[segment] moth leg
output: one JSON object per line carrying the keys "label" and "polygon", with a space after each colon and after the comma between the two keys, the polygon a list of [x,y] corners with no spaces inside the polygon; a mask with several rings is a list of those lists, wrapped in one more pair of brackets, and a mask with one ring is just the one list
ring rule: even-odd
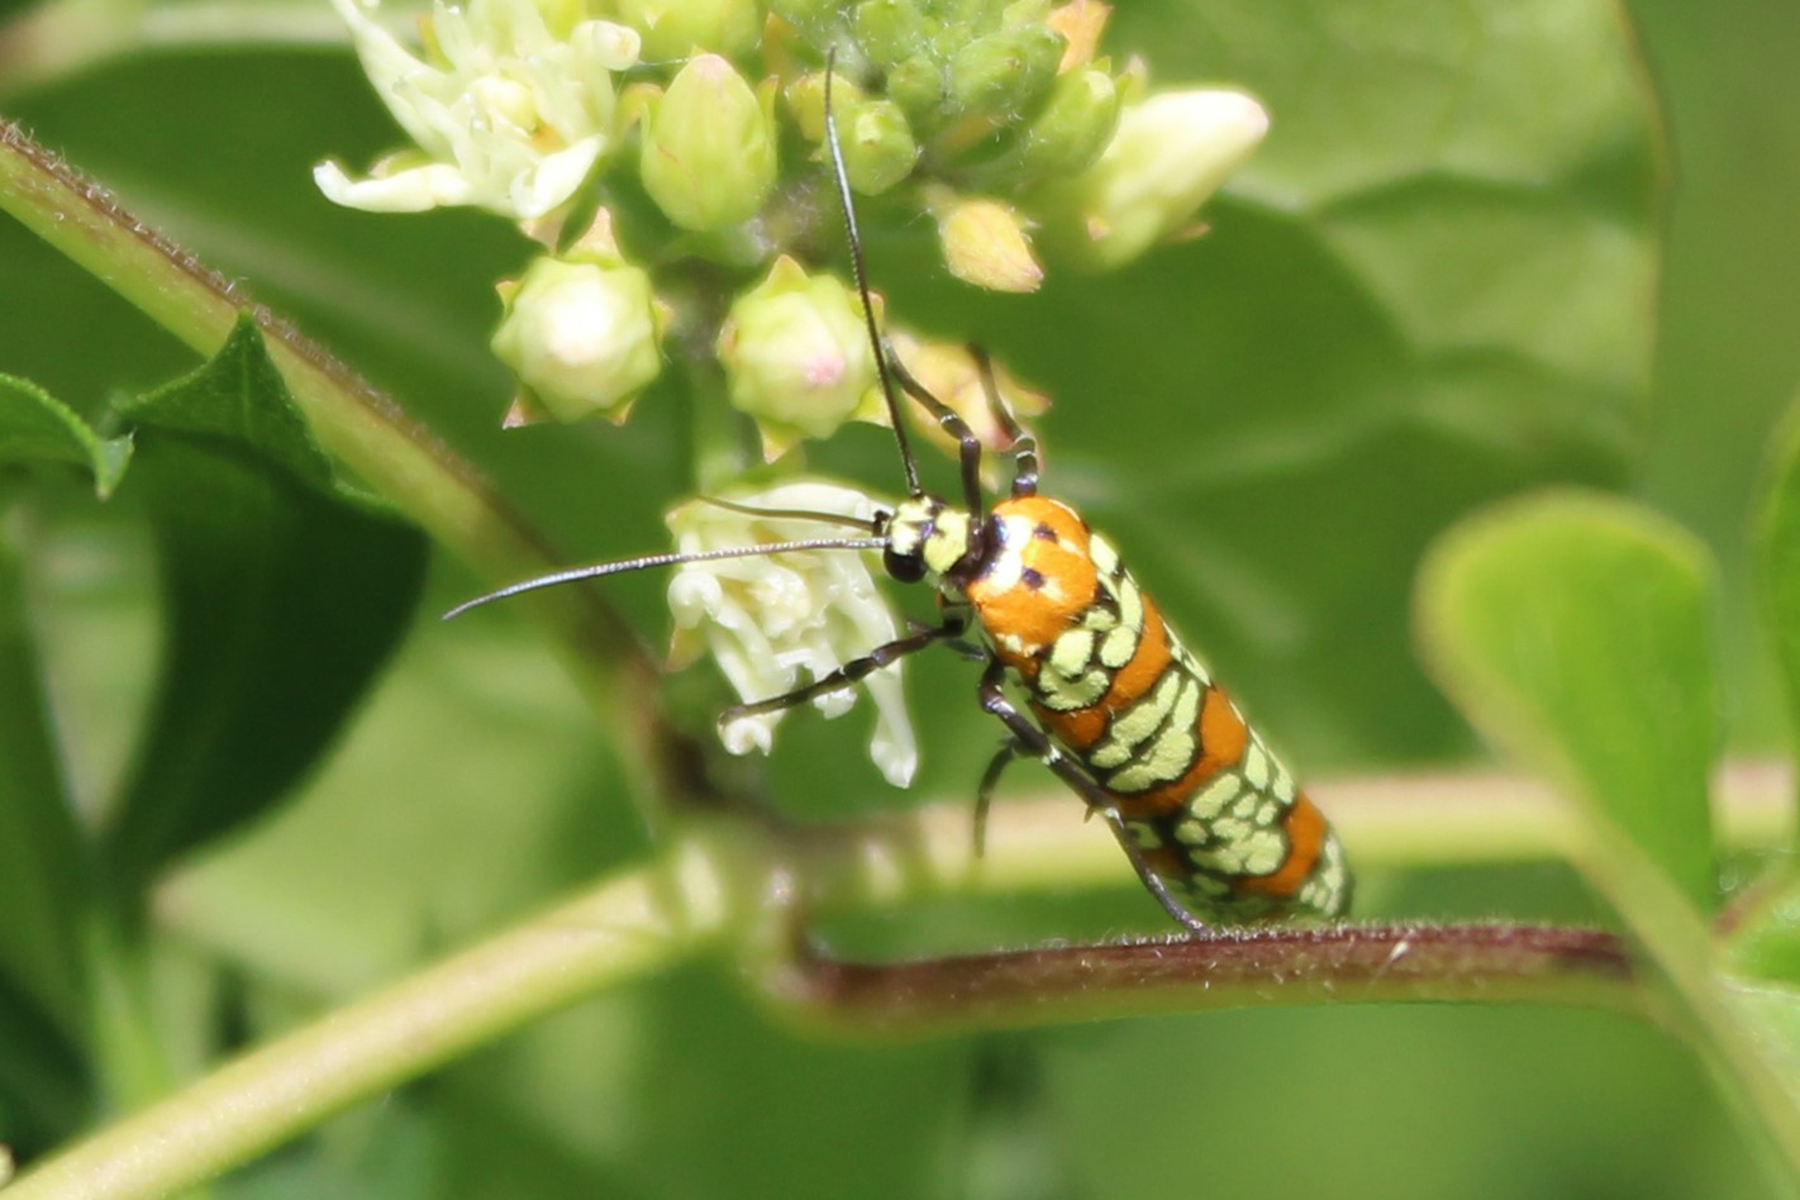
{"label": "moth leg", "polygon": [[990,357],[984,347],[971,343],[967,347],[976,364],[986,400],[996,422],[1009,439],[1014,466],[1014,476],[1010,493],[1015,497],[1036,496],[1039,468],[1036,439],[1028,430],[1024,429],[1000,395]]}
{"label": "moth leg", "polygon": [[987,822],[994,790],[1006,767],[1022,753],[1032,753],[1013,736],[1004,743],[989,762],[978,787],[973,826],[973,846],[975,858],[981,858],[984,854]]}
{"label": "moth leg", "polygon": [[1191,912],[1171,893],[1166,882],[1153,871],[1116,808],[1116,801],[1050,740],[1049,736],[1006,697],[1001,686],[1005,668],[996,659],[984,674],[978,692],[983,709],[1001,720],[1014,735],[1016,745],[1040,759],[1084,799],[1092,811],[1101,814],[1145,887],[1176,922],[1196,935],[1211,935],[1212,929]]}
{"label": "moth leg", "polygon": [[722,726],[744,716],[781,711],[825,694],[848,687],[875,671],[940,640],[958,638],[965,630],[966,622],[961,613],[948,613],[944,623],[880,645],[865,656],[848,661],[837,669],[807,684],[782,695],[759,701],[733,705],[720,714],[719,722]]}

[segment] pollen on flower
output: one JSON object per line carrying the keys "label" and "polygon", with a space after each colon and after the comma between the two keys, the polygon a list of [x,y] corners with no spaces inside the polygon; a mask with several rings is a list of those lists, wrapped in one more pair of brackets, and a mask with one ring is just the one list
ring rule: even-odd
{"label": "pollen on flower", "polygon": [[[895,617],[872,577],[868,552],[824,549],[682,565],[670,582],[669,597],[675,629],[672,657],[680,663],[707,649],[739,696],[751,702],[782,695],[832,672],[898,634]],[[859,684],[820,696],[812,703],[829,718],[853,708],[858,692],[865,689],[877,708],[870,749],[871,758],[890,782],[905,787],[917,766],[917,744],[905,706],[900,663],[868,674]],[[823,522],[745,513],[693,500],[674,509],[666,519],[684,553],[854,532]],[[804,479],[726,497],[734,503],[765,509],[795,509],[870,520],[876,505],[859,491],[822,480]],[[743,717],[722,727],[721,740],[732,754],[771,749],[780,712]]]}

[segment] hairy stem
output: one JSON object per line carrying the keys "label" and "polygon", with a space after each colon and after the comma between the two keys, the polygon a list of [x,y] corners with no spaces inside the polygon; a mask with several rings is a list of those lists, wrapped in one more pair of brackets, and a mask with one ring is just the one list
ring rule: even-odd
{"label": "hairy stem", "polygon": [[774,963],[757,979],[769,999],[786,1008],[809,1030],[918,1036],[1274,1004],[1435,1002],[1540,1003],[1608,1008],[1639,1016],[1652,1015],[1620,939],[1597,930],[1518,925],[1350,925],[1319,929],[1266,929],[1202,939],[1177,938],[977,954],[892,963],[845,962],[802,946],[786,961]]}
{"label": "hairy stem", "polygon": [[[324,448],[489,580],[508,581],[564,565],[560,556],[434,435],[413,423],[396,405],[288,323],[250,301],[237,287],[127,212],[106,192],[31,140],[18,126],[0,120],[0,211],[5,211],[144,312],[151,319],[202,354],[216,350],[244,311],[253,314],[290,389]],[[688,750],[660,723],[654,706],[631,701],[653,690],[657,668],[633,633],[599,594],[588,588],[563,588],[535,595],[519,607],[545,624],[577,683],[601,715],[604,727],[620,731],[619,745],[642,798],[680,796],[693,774],[676,768]]]}

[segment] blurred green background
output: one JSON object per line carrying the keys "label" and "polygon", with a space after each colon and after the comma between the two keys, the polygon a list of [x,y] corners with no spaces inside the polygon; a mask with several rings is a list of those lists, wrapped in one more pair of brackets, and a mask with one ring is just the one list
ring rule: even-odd
{"label": "blurred green background", "polygon": [[[873,273],[896,313],[947,337],[979,337],[1058,402],[1045,424],[1051,481],[1126,547],[1141,574],[1311,777],[1476,759],[1480,750],[1411,662],[1405,608],[1418,549],[1462,510],[1537,481],[1570,480],[1620,487],[1669,512],[1710,542],[1724,566],[1728,698],[1736,751],[1771,750],[1781,719],[1753,622],[1743,532],[1765,441],[1800,377],[1800,342],[1787,327],[1800,295],[1799,8],[1766,0],[1714,6],[1643,0],[1624,6],[1668,143],[1659,167],[1637,127],[1571,154],[1596,222],[1617,219],[1616,258],[1548,264],[1541,294],[1517,268],[1542,233],[1524,202],[1467,185],[1472,150],[1532,157],[1533,104],[1566,111],[1621,92],[1591,4],[1187,3],[1167,0],[1117,13],[1110,46],[1149,53],[1158,82],[1230,79],[1262,94],[1277,122],[1268,150],[1209,214],[1214,234],[1101,280],[1060,276],[1026,300],[979,295],[943,279],[918,228],[873,234]],[[719,971],[699,967],[584,1004],[327,1128],[219,1185],[224,1196],[1176,1196],[1205,1191],[1386,1197],[1763,1196],[1744,1138],[1691,1056],[1658,1032],[1600,1013],[1459,1008],[1244,1011],[875,1048],[814,1043],[775,1027]],[[158,898],[163,1037],[195,1073],[220,1037],[252,1041],[520,915],[648,846],[602,738],[545,649],[503,610],[442,628],[431,617],[479,583],[440,561],[416,629],[337,751],[285,811],[180,873]],[[396,138],[341,46],[301,50],[157,53],[7,96],[3,111],[120,193],[128,205],[300,323],[478,462],[578,559],[657,547],[673,428],[651,396],[626,428],[496,430],[507,382],[486,351],[495,279],[518,269],[530,247],[466,212],[386,219],[332,210],[310,186],[309,166],[327,155],[362,164]],[[79,797],[98,806],[124,764],[155,666],[154,572],[145,531],[67,483],[33,498],[43,552],[31,565],[55,710]],[[0,366],[85,409],[193,366],[192,355],[9,221],[0,225]],[[771,769],[771,794],[809,818],[966,796],[996,738],[973,707],[971,667],[947,655],[913,672],[926,763],[914,793],[888,790],[860,754],[866,716],[794,722]],[[1541,361],[1401,361],[1402,321],[1375,322],[1368,296],[1400,238],[1427,282],[1460,281],[1426,317],[1480,321],[1480,299],[1505,278],[1515,329],[1541,324]],[[1420,872],[1366,881],[1363,916],[1596,918],[1570,872],[1550,864],[1510,870]],[[919,922],[950,922],[961,944],[1157,927],[1147,900],[1124,887],[1058,904],[896,914],[884,935],[904,944]],[[1569,51],[1523,85],[1509,19],[1551,27],[1567,16]],[[896,483],[889,447],[872,429],[848,437],[826,460],[874,487]],[[660,582],[619,580],[619,601],[658,638]],[[1632,230],[1657,234],[1660,280],[1631,297]],[[1520,220],[1517,246],[1496,235],[1464,257],[1461,230]],[[1362,188],[1361,208],[1331,200],[1332,172]],[[1586,279],[1598,280],[1597,312],[1570,311]],[[1584,340],[1570,368],[1555,345],[1573,327]]]}

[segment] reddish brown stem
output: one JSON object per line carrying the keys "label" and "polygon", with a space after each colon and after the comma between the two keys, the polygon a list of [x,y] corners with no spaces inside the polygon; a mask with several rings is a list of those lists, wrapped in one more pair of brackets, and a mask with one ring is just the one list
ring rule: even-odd
{"label": "reddish brown stem", "polygon": [[1389,925],[1231,932],[1204,939],[1181,938],[1023,950],[885,963],[842,961],[805,945],[763,977],[765,993],[779,1004],[843,1032],[925,1034],[1257,1005],[1427,1001],[1545,1003],[1610,1008],[1639,1015],[1651,1012],[1621,939],[1600,930],[1522,925],[1419,926]]}

